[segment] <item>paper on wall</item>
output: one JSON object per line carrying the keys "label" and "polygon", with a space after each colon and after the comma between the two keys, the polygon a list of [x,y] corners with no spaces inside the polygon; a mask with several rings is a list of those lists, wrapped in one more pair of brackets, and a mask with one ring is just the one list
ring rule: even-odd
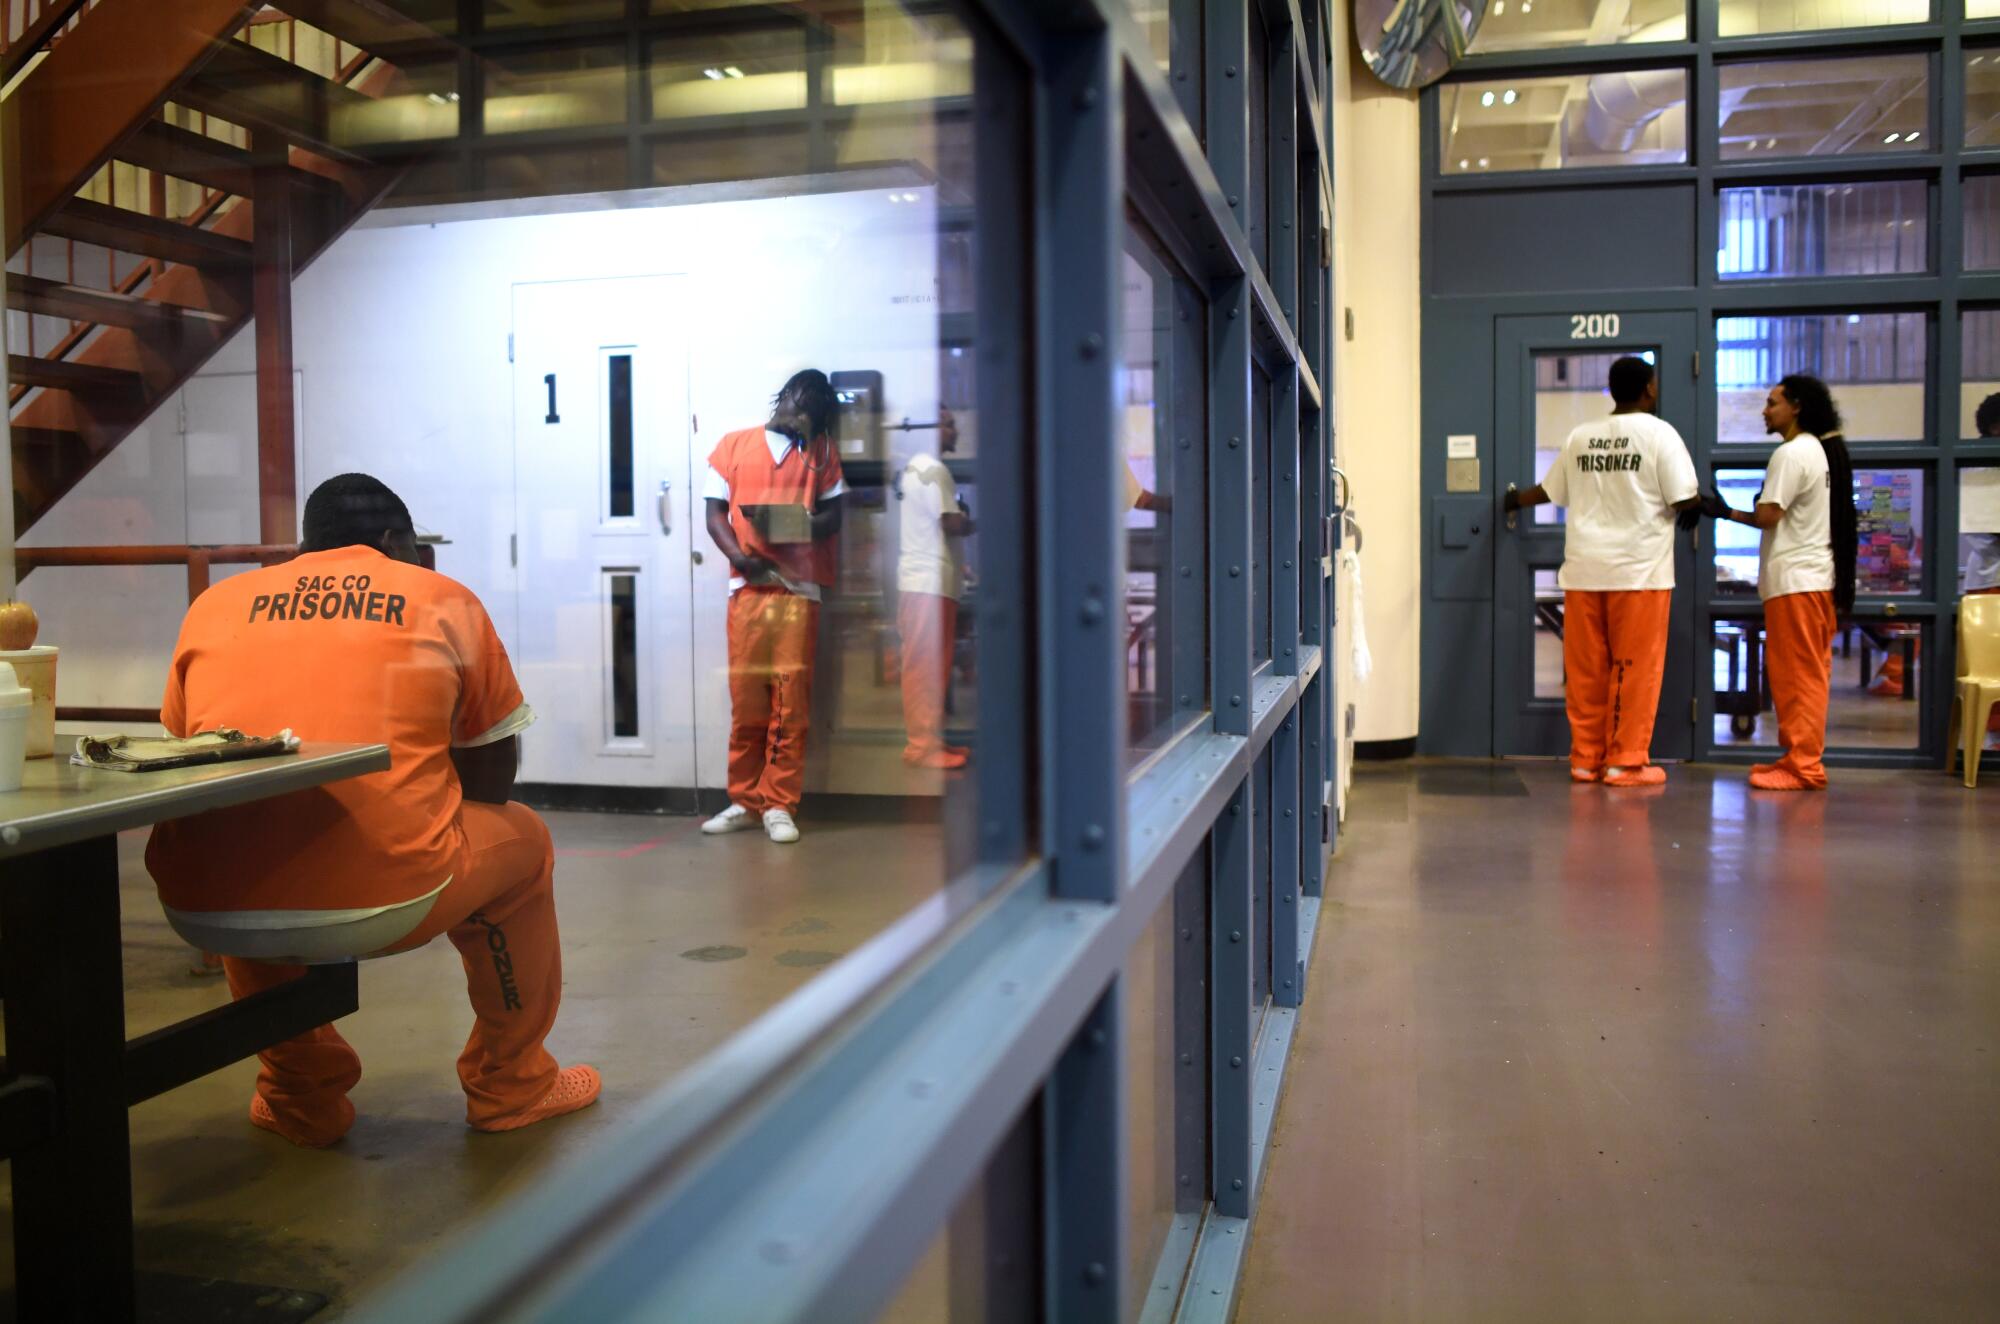
{"label": "paper on wall", "polygon": [[1963,468],[1959,473],[1960,509],[1959,527],[1962,532],[2000,533],[2000,467]]}

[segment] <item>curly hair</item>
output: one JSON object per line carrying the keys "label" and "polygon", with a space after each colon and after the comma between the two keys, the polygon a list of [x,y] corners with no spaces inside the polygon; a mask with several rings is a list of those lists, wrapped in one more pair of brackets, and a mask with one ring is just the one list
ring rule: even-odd
{"label": "curly hair", "polygon": [[1834,602],[1837,614],[1844,619],[1851,613],[1856,593],[1858,546],[1858,514],[1853,499],[1853,468],[1842,432],[1842,419],[1826,384],[1817,377],[1806,374],[1789,374],[1780,381],[1780,389],[1797,411],[1800,430],[1814,434],[1825,452],[1829,469],[1829,516],[1831,548],[1835,565]]}

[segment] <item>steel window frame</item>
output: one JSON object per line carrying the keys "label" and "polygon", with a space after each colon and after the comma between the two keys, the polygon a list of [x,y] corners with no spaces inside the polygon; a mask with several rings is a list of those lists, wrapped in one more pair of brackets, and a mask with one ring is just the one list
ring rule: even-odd
{"label": "steel window frame", "polygon": [[[1187,1272],[1173,1318],[1222,1319],[1232,1303],[1325,877],[1324,809],[1311,791],[1331,778],[1331,581],[1294,552],[1274,579],[1274,663],[1252,673],[1247,552],[1259,527],[1287,552],[1332,508],[1327,479],[1331,333],[1298,334],[1303,202],[1331,198],[1328,60],[1304,39],[1298,0],[1264,6],[1272,24],[1272,272],[1254,260],[1242,224],[1247,151],[1245,0],[1203,6],[1203,141],[1120,0],[967,0],[1020,65],[1031,157],[1024,248],[1008,253],[1004,225],[981,236],[980,393],[987,418],[1005,417],[1008,382],[1034,402],[1016,429],[983,429],[981,461],[1021,478],[982,482],[982,533],[1010,530],[1028,555],[988,573],[1022,614],[982,644],[983,707],[1018,715],[1019,741],[981,752],[981,863],[645,1101],[627,1125],[544,1180],[537,1202],[484,1223],[356,1314],[383,1321],[624,1319],[865,1320],[880,1311],[1027,1114],[1038,1119],[1041,1178],[1032,1202],[1041,1259],[1034,1316],[1083,1322],[1122,1318],[1126,1255],[1120,971],[1198,854],[1211,868],[1209,1204],[1178,1226],[1166,1254]],[[1209,645],[1213,713],[1129,777],[1125,765],[1122,485],[1116,440],[1120,234],[1128,200],[1139,207],[1208,298]],[[1248,973],[1250,894],[1251,771],[1268,752],[1274,769],[1269,848],[1275,941],[1297,982],[1269,1007],[1251,1005]],[[1253,353],[1276,367],[1273,501],[1249,509],[1249,372]],[[991,163],[990,60],[977,81],[982,221],[1019,170]],[[1309,303],[1323,323],[1331,277],[1319,269]],[[1307,153],[1290,140],[1303,120],[1314,135]],[[1012,317],[1006,281],[1029,287]]]}

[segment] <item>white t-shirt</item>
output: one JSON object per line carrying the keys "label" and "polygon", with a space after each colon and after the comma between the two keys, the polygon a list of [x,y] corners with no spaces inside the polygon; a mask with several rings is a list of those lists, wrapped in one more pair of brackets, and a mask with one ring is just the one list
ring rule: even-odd
{"label": "white t-shirt", "polygon": [[957,553],[942,526],[942,517],[960,510],[955,484],[947,466],[935,457],[925,454],[912,457],[899,480],[898,490],[901,519],[898,571],[899,592],[929,594],[957,599],[961,592],[961,574]]}
{"label": "white t-shirt", "polygon": [[2000,587],[2000,534],[1980,532],[1961,535],[1968,550],[1963,586],[1966,592]]}
{"label": "white t-shirt", "polygon": [[1814,434],[1802,433],[1777,448],[1769,463],[1757,503],[1779,505],[1784,513],[1777,526],[1762,531],[1760,544],[1759,595],[1762,600],[1804,592],[1828,592],[1834,588],[1835,567],[1831,542],[1830,505],[1830,471],[1824,448]]}
{"label": "white t-shirt", "polygon": [[1553,502],[1566,508],[1565,559],[1557,582],[1566,590],[1606,592],[1674,588],[1674,564],[1675,504],[1699,495],[1696,471],[1684,441],[1671,425],[1651,414],[1625,412],[1579,426],[1571,433],[1540,485]]}

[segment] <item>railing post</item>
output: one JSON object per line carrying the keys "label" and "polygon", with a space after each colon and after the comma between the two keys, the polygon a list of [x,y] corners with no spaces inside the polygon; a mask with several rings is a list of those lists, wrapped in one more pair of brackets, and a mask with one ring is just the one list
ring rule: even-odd
{"label": "railing post", "polygon": [[[292,330],[293,235],[290,173],[283,165],[259,168],[254,182],[253,217],[253,311],[256,341],[256,386],[260,488],[260,541],[268,545],[293,541],[298,533],[295,420],[294,365]],[[286,159],[281,145],[276,156]]]}

